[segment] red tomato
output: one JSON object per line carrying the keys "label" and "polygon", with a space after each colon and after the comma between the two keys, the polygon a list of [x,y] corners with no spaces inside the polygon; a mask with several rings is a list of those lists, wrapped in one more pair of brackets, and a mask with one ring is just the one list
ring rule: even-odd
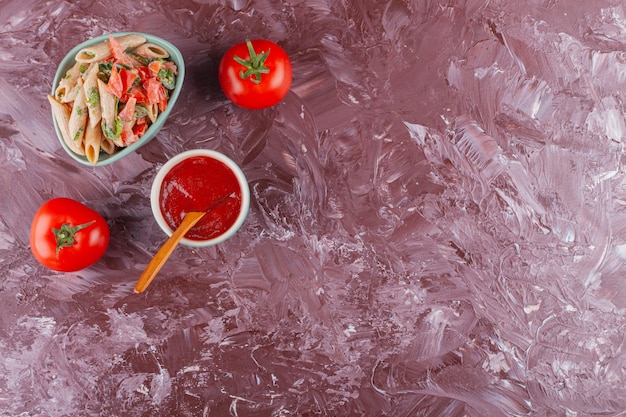
{"label": "red tomato", "polygon": [[109,92],[119,98],[121,97],[124,92],[123,87],[123,81],[118,71],[117,66],[113,63],[110,76],[107,84],[107,88]]}
{"label": "red tomato", "polygon": [[120,120],[124,123],[124,122],[129,123],[133,121],[134,119],[136,103],[136,97],[130,97],[127,102],[123,109],[119,112],[118,116]]}
{"label": "red tomato", "polygon": [[150,78],[143,83],[143,86],[146,91],[147,97],[149,104],[158,104],[159,110],[161,111],[165,111],[167,104],[167,96],[163,84],[155,78]]}
{"label": "red tomato", "polygon": [[110,237],[110,232],[107,224],[103,217],[95,211],[79,202],[68,198],[55,198],[44,203],[37,211],[32,222],[30,240],[31,250],[35,258],[43,265],[53,270],[67,272],[77,271],[86,268],[100,259],[106,251]]}
{"label": "red tomato", "polygon": [[153,77],[157,77],[161,68],[162,65],[160,61],[156,60],[151,62],[150,62],[148,66],[150,76]]}
{"label": "red tomato", "polygon": [[140,66],[136,68],[138,72],[138,74],[140,78],[140,82],[142,83],[148,79],[151,78],[150,72],[147,66]]}
{"label": "red tomato", "polygon": [[136,124],[133,126],[132,130],[134,135],[138,138],[142,136],[146,131],[148,127],[145,116],[144,118],[138,119]]}
{"label": "red tomato", "polygon": [[223,55],[218,68],[218,79],[222,89],[227,97],[235,104],[241,107],[249,109],[259,109],[273,106],[282,100],[291,87],[292,77],[292,67],[288,56],[283,49],[271,41],[259,39],[240,43],[233,46]]}
{"label": "red tomato", "polygon": [[138,71],[131,69],[122,68],[119,70],[119,74],[122,80],[123,92],[128,92],[133,86],[138,76]]}
{"label": "red tomato", "polygon": [[128,93],[125,93],[119,101],[125,102],[129,102],[128,101],[131,97],[135,98],[137,103],[144,103],[148,102],[147,94],[145,90],[142,86],[133,86]]}
{"label": "red tomato", "polygon": [[120,140],[123,145],[126,146],[137,141],[139,137],[134,133],[133,126],[135,122],[135,113],[136,101],[135,97],[129,97],[129,98],[123,109],[119,112],[118,116],[122,124],[122,130],[120,136]]}
{"label": "red tomato", "polygon": [[127,66],[132,66],[133,64],[129,57],[126,54],[123,47],[116,38],[109,34],[109,48],[116,62],[123,64]]}
{"label": "red tomato", "polygon": [[121,99],[120,101],[125,102],[128,100],[129,95],[129,91],[136,87],[134,85],[139,73],[135,70],[130,70],[123,67],[118,70],[117,65],[113,64],[110,77],[107,86],[107,88],[112,94]]}

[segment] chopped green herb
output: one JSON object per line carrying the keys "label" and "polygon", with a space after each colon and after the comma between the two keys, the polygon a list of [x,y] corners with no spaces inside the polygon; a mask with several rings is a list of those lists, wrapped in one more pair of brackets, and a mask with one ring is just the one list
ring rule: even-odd
{"label": "chopped green herb", "polygon": [[169,90],[173,90],[175,87],[176,77],[173,71],[162,66],[158,73],[158,77],[165,88]]}
{"label": "chopped green herb", "polygon": [[135,118],[138,119],[140,118],[148,115],[148,110],[143,106],[137,105],[135,108]]}
{"label": "chopped green herb", "polygon": [[103,63],[98,63],[98,68],[99,70],[97,75],[99,79],[106,83],[107,83],[110,77],[112,68],[112,64],[107,62]]}
{"label": "chopped green herb", "polygon": [[108,138],[115,141],[120,137],[122,130],[122,121],[117,116],[113,127],[109,127],[103,119],[102,124],[102,130],[104,135]]}
{"label": "chopped green herb", "polygon": [[93,109],[93,108],[97,107],[100,101],[100,97],[98,89],[96,87],[92,87],[89,91],[87,98],[87,103],[89,107]]}
{"label": "chopped green herb", "polygon": [[81,128],[79,128],[75,135],[74,134],[73,140],[76,141],[80,138],[84,129],[82,126]]}

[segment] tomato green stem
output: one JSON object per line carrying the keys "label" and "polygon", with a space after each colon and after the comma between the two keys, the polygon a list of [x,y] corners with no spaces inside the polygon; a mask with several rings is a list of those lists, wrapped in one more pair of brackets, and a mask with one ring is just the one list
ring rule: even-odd
{"label": "tomato green stem", "polygon": [[257,54],[250,40],[246,38],[246,42],[249,52],[250,58],[246,60],[236,56],[232,59],[246,68],[246,70],[241,70],[239,76],[243,79],[249,79],[256,84],[260,84],[262,80],[261,78],[261,74],[267,74],[271,71],[266,67],[265,62],[270,53],[270,49],[261,52]]}
{"label": "tomato green stem", "polygon": [[56,259],[59,260],[59,253],[61,248],[65,247],[69,247],[75,244],[75,235],[78,231],[91,225],[96,222],[93,220],[87,223],[76,226],[72,226],[68,223],[63,223],[59,229],[52,228],[52,232],[54,235],[56,243]]}

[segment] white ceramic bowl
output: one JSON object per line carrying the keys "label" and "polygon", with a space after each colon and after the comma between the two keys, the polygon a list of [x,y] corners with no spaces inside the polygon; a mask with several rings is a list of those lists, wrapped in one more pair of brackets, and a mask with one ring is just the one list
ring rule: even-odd
{"label": "white ceramic bowl", "polygon": [[200,156],[212,158],[223,163],[236,177],[241,193],[241,200],[240,211],[233,224],[223,233],[210,239],[202,240],[192,239],[185,237],[179,243],[193,247],[205,247],[218,244],[232,237],[242,225],[248,213],[250,201],[250,195],[249,188],[246,177],[240,167],[228,157],[223,154],[216,151],[205,149],[196,149],[182,152],[169,160],[160,168],[153,182],[151,189],[151,208],[154,216],[161,229],[169,236],[173,235],[173,230],[168,224],[161,210],[160,204],[161,196],[161,190],[164,179],[171,169],[189,158]]}

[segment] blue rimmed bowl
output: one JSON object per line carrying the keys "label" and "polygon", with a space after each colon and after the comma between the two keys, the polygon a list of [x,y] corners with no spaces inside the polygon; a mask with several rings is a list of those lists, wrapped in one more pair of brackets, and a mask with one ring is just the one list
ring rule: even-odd
{"label": "blue rimmed bowl", "polygon": [[54,96],[56,88],[69,69],[76,63],[75,56],[83,49],[108,40],[110,35],[118,37],[130,34],[137,34],[142,36],[149,42],[159,46],[166,50],[170,55],[169,59],[176,64],[178,73],[176,79],[175,86],[169,97],[166,110],[160,113],[154,122],[138,140],[126,147],[118,148],[111,155],[101,151],[98,160],[95,164],[90,163],[87,158],[72,151],[63,140],[61,132],[53,114],[53,122],[58,139],[66,152],[75,160],[80,163],[91,166],[101,166],[110,164],[135,151],[154,139],[165,123],[173,108],[182,89],[185,73],[185,66],[183,57],[179,50],[171,43],[159,37],[149,34],[138,32],[119,32],[103,35],[90,39],[77,45],[69,51],[58,66],[53,82],[51,95]]}

